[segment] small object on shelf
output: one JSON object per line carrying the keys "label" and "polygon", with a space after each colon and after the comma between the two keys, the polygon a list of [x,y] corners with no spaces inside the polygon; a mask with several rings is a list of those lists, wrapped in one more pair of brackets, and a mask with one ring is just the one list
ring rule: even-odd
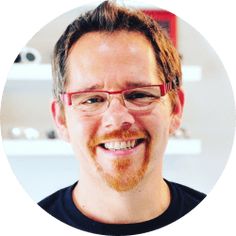
{"label": "small object on shelf", "polygon": [[21,61],[21,55],[19,53],[15,59],[14,63],[20,63]]}
{"label": "small object on shelf", "polygon": [[24,47],[21,51],[20,54],[21,58],[21,62],[24,63],[40,63],[41,61],[41,55],[37,49],[28,47]]}
{"label": "small object on shelf", "polygon": [[48,139],[56,139],[57,137],[55,130],[48,130],[50,131],[46,132],[46,135]]}
{"label": "small object on shelf", "polygon": [[11,129],[10,134],[11,138],[16,139],[23,138],[23,134],[22,129],[18,127],[15,127]]}
{"label": "small object on shelf", "polygon": [[181,127],[182,128],[177,129],[173,135],[174,138],[189,139],[190,137],[189,133],[188,132],[185,128]]}
{"label": "small object on shelf", "polygon": [[27,139],[31,140],[32,139],[38,139],[39,137],[39,131],[37,129],[31,128],[25,128],[23,131],[26,138]]}
{"label": "small object on shelf", "polygon": [[27,128],[23,127],[15,127],[11,129],[10,134],[11,138],[16,139],[28,139],[26,140],[38,139],[39,137],[39,131],[37,129],[28,127]]}

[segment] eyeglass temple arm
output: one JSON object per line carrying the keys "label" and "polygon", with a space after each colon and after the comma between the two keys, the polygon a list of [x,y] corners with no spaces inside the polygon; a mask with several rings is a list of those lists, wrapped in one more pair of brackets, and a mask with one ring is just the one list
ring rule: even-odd
{"label": "eyeglass temple arm", "polygon": [[168,82],[164,84],[163,85],[161,88],[161,95],[163,96],[167,93],[172,90],[180,87],[180,81],[178,77],[174,77],[176,78],[174,79],[173,80]]}
{"label": "eyeglass temple arm", "polygon": [[71,95],[70,94],[62,93],[61,92],[60,97],[61,101],[67,103],[68,105],[72,105]]}

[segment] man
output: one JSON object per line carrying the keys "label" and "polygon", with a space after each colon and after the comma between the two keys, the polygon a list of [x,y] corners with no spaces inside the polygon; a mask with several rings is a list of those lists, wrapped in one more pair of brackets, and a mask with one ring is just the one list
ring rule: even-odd
{"label": "man", "polygon": [[55,46],[53,63],[54,81],[54,93],[55,99],[52,104],[52,112],[55,123],[61,138],[70,143],[80,163],[80,174],[79,181],[72,185],[53,194],[40,202],[40,206],[56,218],[76,228],[97,234],[114,235],[127,235],[141,233],[157,229],[177,220],[196,206],[206,195],[182,185],[165,180],[162,175],[163,158],[169,137],[180,125],[184,102],[184,93],[181,87],[181,67],[179,55],[168,38],[154,21],[139,11],[132,11],[118,6],[106,0],[93,11],[87,13],[79,17],[71,24],[67,28]]}

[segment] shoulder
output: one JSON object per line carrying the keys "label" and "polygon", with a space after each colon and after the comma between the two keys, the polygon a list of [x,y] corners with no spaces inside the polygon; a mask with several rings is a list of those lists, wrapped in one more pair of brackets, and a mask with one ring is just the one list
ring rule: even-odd
{"label": "shoulder", "polygon": [[177,189],[187,198],[191,199],[197,202],[199,202],[203,200],[206,196],[206,194],[202,192],[196,190],[187,186],[181,184],[175,183],[172,182],[172,183],[175,187]]}
{"label": "shoulder", "polygon": [[170,188],[170,189],[172,196],[174,196],[175,199],[178,199],[178,201],[184,214],[190,211],[200,203],[206,196],[206,194],[184,185],[178,183],[167,181],[167,183]]}
{"label": "shoulder", "polygon": [[76,183],[72,185],[61,189],[48,196],[39,202],[38,203],[39,206],[49,213],[53,214],[54,213],[57,211],[60,211],[61,208],[63,208],[65,202],[68,202],[69,199],[67,198],[71,198],[71,193]]}

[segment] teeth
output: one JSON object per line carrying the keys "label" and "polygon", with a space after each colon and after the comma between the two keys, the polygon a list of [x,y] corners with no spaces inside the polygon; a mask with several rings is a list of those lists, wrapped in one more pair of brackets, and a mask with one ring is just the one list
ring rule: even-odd
{"label": "teeth", "polygon": [[135,140],[131,141],[130,142],[131,147],[132,149],[135,145]]}
{"label": "teeth", "polygon": [[131,140],[133,141],[129,141],[115,142],[110,142],[104,143],[104,147],[107,149],[112,150],[121,150],[130,149],[134,147],[136,142],[135,140]]}
{"label": "teeth", "polygon": [[117,143],[116,142],[115,149],[123,148],[121,149],[123,149],[130,146],[128,144],[128,141],[126,146],[126,142],[121,142],[120,145]]}
{"label": "teeth", "polygon": [[113,143],[111,142],[107,143],[104,144],[105,148],[110,149],[114,149],[114,141]]}

